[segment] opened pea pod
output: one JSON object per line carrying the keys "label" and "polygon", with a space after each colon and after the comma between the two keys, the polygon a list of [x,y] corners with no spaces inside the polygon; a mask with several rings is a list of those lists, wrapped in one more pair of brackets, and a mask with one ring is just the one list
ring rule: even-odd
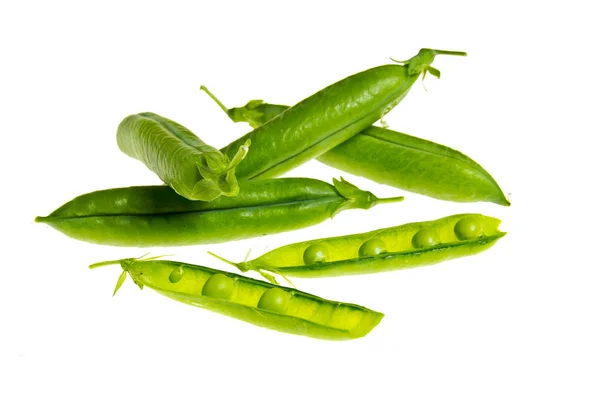
{"label": "opened pea pod", "polygon": [[[413,136],[385,128],[370,126],[351,138],[331,149],[317,158],[321,162],[334,168],[384,184],[438,199],[457,202],[475,202],[484,201],[506,206],[510,204],[497,182],[481,165],[462,153],[446,146]],[[203,86],[202,88],[227,114],[233,122],[246,122],[254,128],[260,126],[286,110],[289,106],[265,103],[260,100],[252,100],[242,107],[226,108],[216,96]]]}
{"label": "opened pea pod", "polygon": [[311,278],[373,273],[418,267],[433,264],[452,259],[476,254],[494,245],[505,233],[497,230],[501,221],[495,218],[476,214],[459,214],[431,221],[413,223],[357,234],[313,240],[291,244],[273,250],[253,260],[234,263],[212,253],[211,254],[245,272],[251,270],[262,272],[266,271],[284,276],[291,276]]}
{"label": "opened pea pod", "polygon": [[203,308],[263,327],[283,332],[329,340],[343,340],[359,338],[368,334],[383,318],[383,314],[358,305],[328,300],[294,289],[282,287],[236,274],[221,271],[201,266],[172,261],[151,259],[137,259],[132,258],[92,264],[90,269],[113,264],[120,264],[123,270],[113,294],[117,292],[128,275],[141,289],[146,286],[165,296],[187,304]]}
{"label": "opened pea pod", "polygon": [[235,169],[245,156],[251,143],[248,139],[231,152],[231,159],[215,148],[206,144],[185,127],[173,121],[153,113],[141,113],[126,117],[120,124],[117,131],[117,142],[120,149],[126,154],[141,161],[163,181],[170,186],[180,195],[191,200],[211,201],[222,195],[227,196],[236,196],[239,191],[239,185],[235,175]]}

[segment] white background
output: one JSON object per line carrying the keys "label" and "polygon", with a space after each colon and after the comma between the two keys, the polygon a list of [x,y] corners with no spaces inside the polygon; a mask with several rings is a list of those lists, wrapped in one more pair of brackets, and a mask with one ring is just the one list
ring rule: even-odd
{"label": "white background", "polygon": [[[376,2],[225,2],[218,6],[178,2],[100,3],[96,6],[56,1],[3,3],[0,7],[0,85],[2,197],[0,321],[0,399],[240,398],[247,399],[367,398],[388,399],[600,399],[599,295],[597,161],[599,68],[597,15],[586,1],[555,2],[505,1],[493,7],[490,3],[429,1]],[[110,295],[120,271],[117,266],[89,271],[90,262],[142,255],[146,250],[98,246],[76,241],[32,220],[84,192],[113,187],[160,183],[142,164],[121,154],[115,143],[116,126],[128,114],[150,110],[178,121],[218,148],[248,131],[246,125],[233,125],[198,87],[204,83],[231,107],[255,98],[291,105],[345,76],[389,61],[388,56],[406,60],[423,47],[468,51],[468,58],[439,57],[433,65],[442,71],[442,79],[427,78],[427,93],[418,82],[405,100],[386,118],[391,128],[449,145],[479,161],[510,195],[513,205],[506,208],[491,204],[454,204],[407,193],[405,203],[345,212],[319,226],[264,238],[217,245],[150,250],[155,254],[175,254],[175,259],[231,270],[205,253],[209,249],[239,261],[250,247],[254,256],[288,242],[361,231],[464,212],[479,212],[501,218],[508,235],[486,253],[424,268],[374,275],[315,280],[295,279],[298,288],[327,298],[356,303],[387,313],[378,327],[365,338],[346,342],[328,342],[275,332],[171,301],[127,282],[115,298]],[[343,174],[313,161],[287,174],[328,180]],[[401,191],[343,173],[352,182],[379,195],[399,195]]]}

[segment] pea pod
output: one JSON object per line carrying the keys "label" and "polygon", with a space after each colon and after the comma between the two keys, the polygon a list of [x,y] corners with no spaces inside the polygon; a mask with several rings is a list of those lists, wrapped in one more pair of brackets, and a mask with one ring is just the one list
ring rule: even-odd
{"label": "pea pod", "polygon": [[209,201],[222,195],[229,196],[235,196],[239,191],[239,186],[235,174],[235,168],[246,155],[250,141],[246,141],[236,148],[231,154],[231,159],[216,149],[206,144],[185,127],[173,121],[152,113],[141,113],[126,117],[120,124],[117,131],[117,142],[120,149],[126,154],[141,161],[179,194],[187,199]]}
{"label": "pea pod", "polygon": [[237,263],[231,262],[219,256],[211,254],[243,271],[253,270],[280,274],[284,276],[311,277],[324,277],[373,273],[418,267],[433,264],[460,257],[476,254],[490,247],[506,234],[497,230],[501,220],[477,214],[459,214],[432,221],[412,223],[358,234],[320,239],[290,244],[273,250],[253,260]]}
{"label": "pea pod", "polygon": [[116,263],[120,264],[123,270],[114,293],[119,289],[128,275],[141,288],[146,286],[165,296],[187,304],[203,308],[263,327],[283,332],[329,340],[343,340],[359,338],[368,334],[383,318],[383,314],[358,305],[328,300],[294,289],[282,287],[236,274],[216,270],[201,266],[166,260],[147,260],[131,258],[94,264],[89,268],[95,268]]}
{"label": "pea pod", "polygon": [[334,181],[334,186],[318,180],[303,178],[283,178],[252,182],[248,181],[240,182],[241,188],[237,197],[220,197],[210,202],[190,201],[178,195],[168,186],[147,186],[110,189],[85,194],[66,203],[46,217],[37,217],[35,222],[43,222],[73,238],[93,243],[120,246],[174,246],[225,242],[298,229],[319,223],[343,210],[357,208],[367,209],[377,204],[400,201],[403,197],[380,199],[371,193],[361,190],[343,179]]}
{"label": "pea pod", "polygon": [[466,53],[427,49],[421,49],[418,54],[409,60],[393,65],[384,65],[355,74],[329,86],[309,97],[220,150],[231,158],[240,146],[248,140],[252,141],[252,149],[236,169],[236,176],[241,179],[262,179],[276,177],[313,158],[317,157],[350,138],[376,121],[398,104],[407,94],[411,87],[421,74],[430,73],[439,77],[439,71],[431,66],[436,55],[466,55]]}
{"label": "pea pod", "polygon": [[[316,158],[327,165],[355,175],[365,177],[373,181],[442,200],[461,202],[471,202],[486,201],[506,206],[511,205],[498,184],[488,172],[471,158],[449,147],[392,130],[371,126]],[[246,122],[255,128],[265,123],[286,110],[288,106],[264,103],[260,100],[251,100],[244,107],[227,108],[205,87],[201,87],[227,114],[235,122]]]}

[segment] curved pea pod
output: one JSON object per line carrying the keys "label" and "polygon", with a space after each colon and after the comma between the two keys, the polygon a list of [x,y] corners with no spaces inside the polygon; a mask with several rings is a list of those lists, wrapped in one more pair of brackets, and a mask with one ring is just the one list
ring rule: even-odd
{"label": "curved pea pod", "polygon": [[483,167],[467,156],[451,148],[399,132],[372,126],[366,129],[359,134],[319,157],[319,161],[334,168],[384,184],[431,197],[456,202],[473,202],[484,201],[506,206],[511,205],[494,179]]}
{"label": "curved pea pod", "polygon": [[419,76],[428,72],[439,77],[439,72],[430,65],[433,61],[436,55],[466,55],[466,53],[427,49],[421,49],[418,54],[409,60],[393,65],[383,65],[353,75],[331,85],[309,97],[220,150],[231,158],[239,147],[249,139],[252,143],[252,149],[237,168],[236,173],[239,179],[262,179],[276,177],[322,154],[353,136],[375,122],[399,103],[406,95]]}
{"label": "curved pea pod", "polygon": [[377,204],[400,201],[403,197],[380,199],[369,192],[361,190],[343,179],[334,181],[334,185],[308,178],[284,178],[252,182],[248,181],[240,182],[241,189],[236,197],[220,197],[210,202],[188,200],[180,196],[167,186],[143,186],[104,190],[81,195],[63,205],[46,217],[37,217],[35,222],[43,222],[72,238],[98,244],[121,246],[175,246],[223,242],[248,238],[298,229],[319,223],[346,209],[360,208],[367,209]]}
{"label": "curved pea pod", "polygon": [[235,318],[252,324],[282,332],[329,340],[343,340],[359,338],[368,334],[383,318],[383,314],[358,305],[328,300],[294,289],[282,287],[236,274],[221,271],[201,266],[172,261],[162,260],[123,259],[92,264],[92,268],[118,263],[123,270],[113,294],[117,292],[128,275],[141,288],[146,286],[165,296],[187,304],[203,308]]}
{"label": "curved pea pod", "polygon": [[358,234],[320,239],[291,244],[273,250],[253,260],[237,263],[233,263],[218,256],[218,258],[237,267],[242,271],[254,270],[271,272],[286,276],[293,276],[310,278],[373,273],[419,267],[479,253],[495,244],[505,233],[497,230],[501,221],[495,218],[476,214],[459,214],[432,221],[412,223]]}
{"label": "curved pea pod", "polygon": [[235,196],[239,191],[239,185],[235,175],[235,168],[240,163],[247,153],[250,141],[244,141],[231,154],[231,159],[216,149],[206,144],[185,127],[173,121],[152,113],[141,113],[126,117],[120,124],[117,131],[117,142],[120,149],[126,154],[143,162],[147,167],[158,175],[160,179],[170,186],[179,194],[187,199],[194,200],[210,201],[222,195],[227,196]]}
{"label": "curved pea pod", "polygon": [[[458,202],[473,202],[486,201],[506,206],[511,205],[494,179],[481,165],[462,153],[443,145],[392,130],[371,126],[346,141],[331,149],[316,159],[334,168],[384,184],[416,193],[443,200]],[[208,89],[202,87],[228,115],[235,122],[247,122],[253,127],[259,126],[286,110],[288,106],[265,103],[261,100],[252,100],[244,106],[227,109]]]}

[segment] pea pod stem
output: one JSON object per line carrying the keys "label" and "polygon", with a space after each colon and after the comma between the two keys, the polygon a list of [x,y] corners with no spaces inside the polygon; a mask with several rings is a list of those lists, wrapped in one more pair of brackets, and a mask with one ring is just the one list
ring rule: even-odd
{"label": "pea pod stem", "polygon": [[437,55],[444,55],[463,56],[467,56],[467,53],[463,51],[450,51],[446,50],[432,49],[433,52]]}
{"label": "pea pod stem", "polygon": [[[279,285],[279,284],[273,276],[268,274],[265,277],[265,271],[274,272],[281,276],[290,286],[295,287],[292,281],[291,281],[283,274],[276,271],[270,271],[266,269],[251,269],[258,273],[270,282]],[[248,272],[251,268],[245,268],[243,263],[236,263],[226,259],[210,251],[207,251],[208,254],[238,269],[243,273]],[[246,258],[248,258],[249,252]]]}
{"label": "pea pod stem", "polygon": [[165,257],[172,256],[170,255],[161,255],[148,257],[150,253],[146,253],[138,258],[110,260],[94,263],[88,266],[89,269],[95,269],[101,267],[113,265],[120,264],[126,260],[129,261],[147,261],[160,259]]}
{"label": "pea pod stem", "polygon": [[404,200],[404,196],[399,196],[395,197],[383,198],[376,200],[376,204],[386,204],[400,202]]}
{"label": "pea pod stem", "polygon": [[457,51],[451,51],[422,48],[417,55],[408,60],[400,61],[391,58],[391,60],[400,64],[408,67],[410,74],[415,75],[422,74],[423,80],[428,72],[440,79],[441,74],[439,70],[431,66],[431,64],[437,55],[466,56],[467,52]]}
{"label": "pea pod stem", "polygon": [[229,114],[229,109],[204,85],[200,85],[200,90],[204,91],[226,114]]}
{"label": "pea pod stem", "polygon": [[123,261],[123,259],[120,259],[116,260],[109,260],[95,263],[88,266],[89,269],[95,269],[101,267],[119,264]]}
{"label": "pea pod stem", "polygon": [[[240,263],[236,263],[225,258],[210,251],[207,251],[208,254],[227,264],[228,264],[238,269],[240,272],[245,273],[249,271],[253,271],[258,273],[270,282],[279,285],[275,278],[271,275],[267,274],[268,277],[265,276],[266,271],[277,274],[283,278],[293,287],[295,286],[284,274],[274,269],[268,267],[258,268],[251,267],[247,266],[246,261]],[[114,264],[114,261],[109,263]]]}

